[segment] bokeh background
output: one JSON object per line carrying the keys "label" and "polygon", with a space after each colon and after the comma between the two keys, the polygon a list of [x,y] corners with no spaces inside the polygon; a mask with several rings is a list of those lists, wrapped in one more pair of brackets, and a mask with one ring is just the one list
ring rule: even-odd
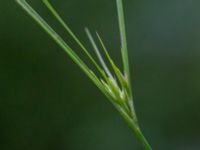
{"label": "bokeh background", "polygon": [[[141,146],[137,142],[129,129],[112,106],[103,95],[69,58],[25,12],[18,6],[14,0],[0,0],[0,150],[7,150],[130,150],[141,150]],[[155,150],[200,150],[200,8],[200,1],[196,0],[124,0],[129,51],[136,109],[142,129]],[[121,64],[119,37],[115,0],[52,0],[51,2],[67,22],[72,29],[86,45],[89,50],[93,52],[83,29],[86,25],[93,31],[98,30],[102,35],[111,55],[117,64]],[[49,13],[40,0],[29,1],[66,40],[85,61],[90,65],[89,61],[68,35]]]}

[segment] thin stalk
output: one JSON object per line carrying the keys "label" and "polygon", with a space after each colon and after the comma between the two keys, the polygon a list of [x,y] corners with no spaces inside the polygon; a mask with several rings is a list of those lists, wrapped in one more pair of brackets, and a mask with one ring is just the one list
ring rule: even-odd
{"label": "thin stalk", "polygon": [[76,42],[85,53],[95,66],[105,79],[105,76],[104,72],[96,62],[90,54],[82,43],[72,31],[62,18],[60,16],[58,13],[53,7],[49,1],[50,0],[43,0],[43,2],[45,5],[49,10],[52,14],[59,22],[70,35]]}
{"label": "thin stalk", "polygon": [[151,146],[150,145],[142,133],[139,127],[135,121],[130,117],[129,116],[124,110],[119,107],[120,106],[115,105],[116,108],[119,112],[128,125],[132,130],[137,139],[143,146],[145,150],[152,150]]}
{"label": "thin stalk", "polygon": [[[135,134],[140,142],[144,147],[147,150],[151,150],[151,148],[147,141],[140,130],[138,124],[136,113],[134,108],[133,99],[132,89],[131,84],[130,73],[129,64],[128,51],[127,47],[126,32],[125,24],[124,13],[122,0],[116,0],[117,4],[118,19],[119,23],[120,32],[121,46],[122,59],[124,68],[124,73],[127,77],[127,81],[129,89],[129,91],[128,91],[130,96],[129,99],[129,104],[132,112],[132,116],[134,121],[131,120],[125,116],[123,116],[128,124],[133,129]],[[135,127],[137,124],[137,128]]]}
{"label": "thin stalk", "polygon": [[[116,69],[119,69],[117,67],[111,58],[106,47],[105,48],[105,44],[104,44],[102,39],[98,33],[97,31],[96,33],[97,37],[103,49],[105,54],[106,54],[106,56],[110,63],[112,67],[115,72],[115,73],[118,77],[118,73]],[[120,72],[120,71],[119,70],[119,72]],[[123,86],[123,85],[122,84],[122,86]]]}
{"label": "thin stalk", "polygon": [[49,35],[64,51],[68,54],[71,58],[83,71],[95,84],[104,94],[106,93],[105,89],[102,84],[96,76],[87,66],[76,54],[67,44],[50,26],[48,24],[31,6],[25,1],[27,0],[16,0],[21,7],[39,24]]}
{"label": "thin stalk", "polygon": [[127,90],[128,88],[127,81],[126,83],[125,78],[124,76],[119,69],[115,64],[111,57],[110,56],[106,47],[102,39],[98,33],[97,31],[96,33],[97,37],[103,49],[105,54],[106,54],[106,56],[110,63],[115,73],[115,74],[117,77],[120,83],[123,90]]}
{"label": "thin stalk", "polygon": [[[118,78],[121,82],[122,87],[122,91],[127,92],[127,97],[121,97],[120,92],[119,94],[120,87],[118,86],[116,81],[107,67],[100,53],[96,44],[93,39],[93,38],[88,29],[85,30],[92,44],[104,70],[101,69],[79,40],[68,27],[47,0],[43,0],[46,5],[50,10],[53,14],[64,27],[72,37],[79,45],[85,52],[92,61],[99,71],[101,72],[105,79],[106,84],[100,80],[88,67],[72,49],[68,45],[53,29],[25,0],[16,0],[23,9],[43,28],[53,39],[70,57],[82,70],[94,83],[105,95],[108,99],[116,108],[132,130],[140,143],[141,143],[146,150],[152,150],[150,146],[140,130],[137,120],[136,114],[134,109],[132,91],[130,77],[128,55],[126,37],[125,24],[123,10],[122,0],[117,0],[117,6],[121,39],[121,50],[124,68],[124,75],[120,72],[119,68],[115,65],[108,53],[100,37],[97,33],[97,35],[110,62]],[[113,92],[117,98],[113,98]],[[128,102],[126,108],[125,102]],[[108,77],[104,74],[107,73]]]}
{"label": "thin stalk", "polygon": [[94,40],[90,32],[86,27],[85,29],[86,33],[93,47],[93,49],[94,49],[97,56],[102,66],[107,74],[110,78],[114,78],[113,77],[106,64],[104,61],[104,59],[103,59],[99,50],[95,42],[94,41]]}
{"label": "thin stalk", "polygon": [[129,80],[130,78],[129,63],[128,55],[127,44],[126,36],[125,21],[124,16],[123,5],[122,0],[116,0],[117,4],[118,19],[119,23],[120,33],[121,47],[122,59],[124,68],[124,72],[128,77]]}
{"label": "thin stalk", "polygon": [[118,19],[119,23],[120,34],[121,44],[122,62],[123,60],[124,72],[126,78],[127,76],[127,82],[129,87],[129,91],[128,91],[130,95],[129,102],[129,104],[134,118],[135,117],[137,119],[134,108],[132,92],[131,82],[130,75],[129,63],[128,52],[127,46],[126,33],[125,23],[124,14],[123,5],[122,0],[116,0],[117,4]]}

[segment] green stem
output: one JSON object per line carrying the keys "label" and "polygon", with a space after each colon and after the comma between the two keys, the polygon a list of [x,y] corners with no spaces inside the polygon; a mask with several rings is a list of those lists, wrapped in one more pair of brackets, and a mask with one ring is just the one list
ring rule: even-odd
{"label": "green stem", "polygon": [[[96,85],[106,96],[110,101],[116,108],[122,116],[134,133],[138,140],[143,146],[145,150],[152,150],[150,146],[141,131],[138,124],[136,115],[133,104],[130,77],[129,69],[128,56],[126,40],[125,27],[123,11],[122,0],[117,0],[120,29],[122,45],[122,55],[124,67],[124,74],[128,76],[127,77],[126,83],[129,84],[124,89],[128,88],[128,94],[130,94],[129,101],[130,108],[121,100],[125,100],[123,99],[118,98],[120,99],[117,101],[122,101],[121,105],[118,104],[120,103],[116,103],[116,99],[113,99],[112,95],[110,93],[101,81],[87,66],[80,58],[68,45],[52,28],[25,0],[16,0],[27,13],[45,30],[54,40],[71,58]],[[80,42],[71,31],[71,29],[70,31],[66,25],[66,29],[76,41],[85,51],[88,56],[92,58],[90,55]],[[119,69],[118,70],[117,66],[115,70],[122,82],[122,85],[124,85],[123,79],[125,78],[121,77],[121,73],[118,73]],[[63,23],[57,15],[57,19],[65,26],[64,21]],[[109,81],[109,79],[105,76],[107,80],[105,81]],[[45,3],[49,2],[46,0],[44,0]],[[104,65],[104,70],[106,70],[105,66]],[[96,64],[95,60],[94,63]],[[112,83],[111,86],[109,87],[112,87]]]}
{"label": "green stem", "polygon": [[105,79],[104,71],[101,68],[96,62],[91,55],[87,50],[80,40],[77,37],[71,30],[68,26],[60,16],[58,13],[53,7],[49,1],[50,0],[43,0],[43,2],[50,11],[52,14],[59,22],[64,28],[71,36],[81,48],[89,58],[98,70],[102,75]]}
{"label": "green stem", "polygon": [[135,127],[133,126],[135,125],[131,124],[130,128],[134,130],[136,136],[139,141],[143,146],[145,150],[152,150],[151,146],[150,145],[142,133],[139,127]]}
{"label": "green stem", "polygon": [[142,144],[145,150],[152,150],[151,146],[150,145],[142,133],[137,122],[134,121],[124,110],[125,109],[123,109],[119,106],[115,105],[116,108],[124,119],[128,125],[132,130],[134,133],[134,134],[139,142]]}
{"label": "green stem", "polygon": [[121,46],[121,51],[123,64],[124,70],[124,74],[126,78],[128,85],[129,88],[128,91],[130,95],[130,97],[128,101],[131,109],[131,111],[134,117],[135,113],[132,93],[131,79],[130,76],[129,61],[127,45],[126,33],[125,22],[123,6],[123,4],[122,0],[116,0],[117,5],[118,19],[120,32]]}
{"label": "green stem", "polygon": [[136,114],[134,108],[132,90],[131,83],[129,66],[129,62],[127,46],[126,34],[125,23],[123,5],[122,0],[116,0],[117,6],[118,17],[120,33],[121,43],[121,49],[123,65],[124,69],[124,74],[126,78],[127,76],[128,90],[130,96],[128,101],[129,103],[132,115],[132,117],[130,117],[127,113],[122,110],[124,109],[119,109],[117,108],[120,113],[125,120],[129,126],[133,131],[138,140],[143,146],[145,150],[152,150],[149,144],[142,133],[139,127],[137,120]]}
{"label": "green stem", "polygon": [[130,78],[129,63],[128,53],[127,46],[126,34],[125,23],[124,15],[123,6],[122,0],[116,0],[117,6],[118,17],[119,25],[120,33],[121,47],[122,59],[124,67],[124,72],[128,77],[128,81],[131,81],[129,80]]}

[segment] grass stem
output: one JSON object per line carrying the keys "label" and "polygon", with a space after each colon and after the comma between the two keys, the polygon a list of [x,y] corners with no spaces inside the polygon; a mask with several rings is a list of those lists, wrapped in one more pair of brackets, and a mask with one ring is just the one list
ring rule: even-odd
{"label": "grass stem", "polygon": [[65,51],[68,55],[81,69],[93,82],[108,99],[115,107],[121,115],[132,130],[140,143],[142,144],[145,150],[152,150],[151,147],[142,133],[139,127],[136,114],[133,103],[133,97],[131,83],[130,75],[128,54],[126,37],[125,22],[123,8],[122,0],[116,0],[117,4],[118,16],[120,32],[121,44],[121,50],[123,65],[123,72],[116,66],[109,54],[101,38],[98,33],[96,33],[100,43],[114,71],[116,78],[112,75],[105,62],[92,36],[87,28],[86,31],[88,37],[93,47],[102,66],[102,68],[99,66],[87,50],[80,41],[70,29],[51,5],[48,0],[43,0],[44,3],[53,15],[60,23],[82,49],[93,63],[96,67],[103,77],[103,79],[97,77],[97,76],[71,48],[63,39],[44,19],[24,0],[16,0],[19,5],[39,24],[58,45]]}

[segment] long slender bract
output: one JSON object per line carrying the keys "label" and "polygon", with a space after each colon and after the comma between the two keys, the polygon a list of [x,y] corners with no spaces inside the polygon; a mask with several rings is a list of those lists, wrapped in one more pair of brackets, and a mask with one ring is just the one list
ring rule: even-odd
{"label": "long slender bract", "polygon": [[58,45],[65,51],[68,55],[81,69],[93,82],[115,107],[133,131],[135,135],[139,142],[143,145],[145,150],[151,150],[150,146],[140,130],[133,103],[133,99],[130,76],[128,54],[126,36],[125,24],[122,0],[116,0],[117,4],[118,16],[120,33],[121,43],[121,49],[123,68],[123,72],[119,69],[110,56],[106,47],[102,39],[98,33],[96,33],[98,39],[114,72],[114,74],[111,73],[104,60],[97,45],[94,40],[92,35],[86,27],[85,31],[90,41],[99,60],[100,66],[88,51],[82,43],[63,20],[57,12],[53,7],[48,0],[43,0],[43,2],[48,9],[51,13],[64,28],[80,47],[88,57],[97,69],[101,76],[97,76],[84,62],[66,42],[62,38],[25,0],[16,0],[19,5],[39,24]]}

